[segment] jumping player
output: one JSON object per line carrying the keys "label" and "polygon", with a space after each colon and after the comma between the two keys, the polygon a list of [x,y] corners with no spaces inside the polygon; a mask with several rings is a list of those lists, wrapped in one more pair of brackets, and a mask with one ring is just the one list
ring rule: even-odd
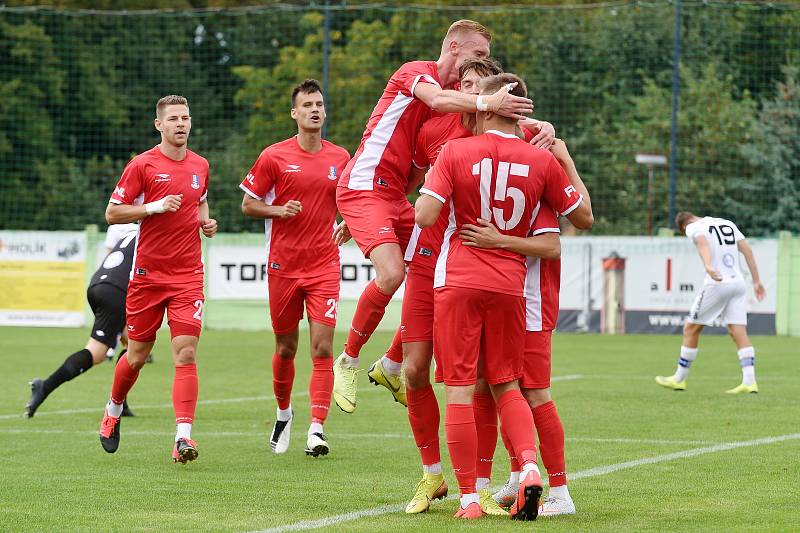
{"label": "jumping player", "polygon": [[756,261],[751,247],[734,222],[722,218],[706,217],[701,218],[689,212],[680,212],[674,220],[680,232],[685,234],[695,245],[702,261],[706,274],[703,287],[697,295],[684,326],[683,339],[677,369],[673,376],[656,376],[656,382],[663,387],[679,391],[685,390],[689,369],[697,357],[699,338],[703,328],[721,318],[736,346],[742,372],[742,384],[725,392],[730,394],[758,393],[754,365],[755,350],[747,334],[746,288],[739,262],[739,253],[744,256],[751,275],[756,298],[760,301],[765,297],[765,289],[761,282]]}
{"label": "jumping player", "polygon": [[313,369],[309,389],[311,408],[311,423],[307,435],[306,454],[314,456],[326,455],[330,449],[322,428],[328,414],[333,383],[332,348],[340,284],[339,252],[331,236],[336,216],[336,184],[349,158],[347,150],[320,138],[326,115],[321,86],[316,80],[309,79],[296,86],[292,93],[291,117],[297,122],[298,135],[265,148],[240,186],[245,192],[241,209],[246,216],[265,219],[269,305],[276,346],[272,359],[273,389],[278,404],[277,417],[270,438],[271,449],[276,453],[285,453],[289,447],[293,410],[290,401],[295,372],[294,363],[299,335],[298,325],[303,315],[304,303],[308,314]]}
{"label": "jumping player", "polygon": [[344,350],[335,363],[333,398],[343,411],[350,413],[356,409],[356,378],[360,351],[379,323],[391,298],[403,281],[405,274],[403,255],[414,225],[414,212],[406,197],[407,186],[417,134],[432,112],[473,112],[479,109],[488,110],[517,119],[532,111],[531,100],[512,95],[502,86],[495,94],[479,96],[446,89],[458,81],[458,67],[467,59],[488,57],[491,33],[477,22],[461,20],[452,24],[444,39],[439,59],[435,61],[415,61],[404,64],[391,77],[369,120],[359,148],[345,169],[337,190],[337,206],[353,237],[365,256],[369,258],[375,267],[376,278],[367,285],[358,302]]}
{"label": "jumping player", "polygon": [[172,341],[172,352],[175,369],[173,400],[177,427],[172,456],[174,461],[184,463],[196,459],[199,453],[191,434],[198,394],[198,382],[195,356],[201,328],[204,299],[200,231],[208,238],[217,233],[217,222],[210,217],[207,199],[209,168],[207,160],[186,148],[192,123],[187,100],[183,96],[170,95],[160,99],[156,106],[155,128],[161,133],[161,143],[134,158],[126,167],[112,195],[106,211],[106,220],[111,224],[141,221],[126,303],[127,325],[129,341],[128,350],[116,366],[110,397],[100,428],[100,441],[105,451],[114,454],[120,443],[120,416],[123,402],[136,381],[140,370],[149,354],[166,310]]}

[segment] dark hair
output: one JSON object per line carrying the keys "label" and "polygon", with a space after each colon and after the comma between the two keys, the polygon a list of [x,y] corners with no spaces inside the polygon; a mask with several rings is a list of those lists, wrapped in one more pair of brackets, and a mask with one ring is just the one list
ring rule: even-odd
{"label": "dark hair", "polygon": [[160,117],[162,113],[164,108],[169,105],[186,105],[188,109],[188,101],[185,97],[178,95],[168,95],[159,99],[156,106],[156,116]]}
{"label": "dark hair", "polygon": [[688,211],[684,211],[677,214],[675,218],[675,222],[676,226],[681,233],[685,233],[689,220],[696,217],[696,215]]}
{"label": "dark hair", "polygon": [[514,74],[510,73],[502,73],[480,80],[478,84],[481,94],[493,94],[505,85],[512,83],[518,83],[509,93],[516,96],[527,97],[527,88],[523,80]]}
{"label": "dark hair", "polygon": [[483,78],[503,73],[502,65],[495,58],[476,58],[474,59],[468,59],[463,62],[459,68],[459,79],[461,79],[470,71],[474,70],[479,75]]}
{"label": "dark hair", "polygon": [[323,91],[321,85],[317,80],[313,79],[306,79],[295,87],[292,92],[292,107],[294,107],[296,102],[296,96],[300,93],[307,94],[311,94],[317,92],[322,93]]}

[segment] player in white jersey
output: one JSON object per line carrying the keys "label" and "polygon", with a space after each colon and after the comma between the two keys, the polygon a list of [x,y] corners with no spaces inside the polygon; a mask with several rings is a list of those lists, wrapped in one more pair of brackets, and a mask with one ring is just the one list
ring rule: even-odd
{"label": "player in white jersey", "polygon": [[720,317],[737,347],[737,352],[742,370],[743,379],[740,385],[726,392],[733,394],[758,392],[754,370],[755,351],[747,335],[746,286],[740,267],[739,253],[743,254],[751,274],[755,295],[759,301],[765,297],[765,289],[761,282],[754,254],[744,236],[732,221],[720,218],[708,217],[701,218],[689,212],[681,212],[676,217],[676,227],[693,241],[703,262],[706,273],[704,284],[694,302],[684,327],[683,340],[677,369],[674,375],[668,377],[656,376],[657,384],[673,390],[685,390],[689,368],[697,356],[699,337],[705,325],[711,325]]}

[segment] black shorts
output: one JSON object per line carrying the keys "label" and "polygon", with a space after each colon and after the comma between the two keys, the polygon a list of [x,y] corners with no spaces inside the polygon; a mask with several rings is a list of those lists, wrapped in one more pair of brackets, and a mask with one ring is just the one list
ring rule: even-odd
{"label": "black shorts", "polygon": [[107,283],[101,283],[87,288],[87,299],[95,316],[95,319],[90,337],[112,348],[116,346],[117,338],[124,328],[126,319],[125,306],[126,293],[122,289]]}

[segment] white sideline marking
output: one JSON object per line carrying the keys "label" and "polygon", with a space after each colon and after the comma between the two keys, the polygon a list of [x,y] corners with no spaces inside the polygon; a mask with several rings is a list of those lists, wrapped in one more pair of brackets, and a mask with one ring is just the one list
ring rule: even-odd
{"label": "white sideline marking", "polygon": [[[197,405],[207,405],[231,403],[237,403],[266,400],[270,401],[276,398],[273,396],[255,396],[251,397],[227,398],[219,399],[199,400]],[[37,411],[35,415],[37,417],[43,416],[76,414],[89,413],[98,413],[102,412],[102,406],[97,407],[69,409],[52,411]],[[163,409],[173,407],[171,403],[165,404],[135,405],[135,409]],[[551,381],[566,381],[584,378],[584,375],[576,374],[571,375],[557,376],[551,378]],[[15,419],[24,417],[24,413],[18,414],[8,414],[0,415],[0,420]],[[360,393],[373,393],[382,391],[381,387],[373,388],[361,388]],[[310,394],[306,391],[293,392],[293,397],[304,397]]]}
{"label": "white sideline marking", "polygon": [[[678,452],[593,468],[568,475],[571,480],[604,475],[635,467],[686,458],[744,447],[764,445],[790,440],[800,439],[800,433],[795,433],[746,441],[731,442],[718,444],[713,446],[691,449]],[[376,516],[403,511],[405,507],[404,503],[377,507],[328,517],[315,520],[304,521],[273,528],[258,531],[253,533],[280,533],[290,531],[301,531],[333,526],[341,523],[355,520],[366,517]],[[447,498],[454,499],[455,495]]]}

